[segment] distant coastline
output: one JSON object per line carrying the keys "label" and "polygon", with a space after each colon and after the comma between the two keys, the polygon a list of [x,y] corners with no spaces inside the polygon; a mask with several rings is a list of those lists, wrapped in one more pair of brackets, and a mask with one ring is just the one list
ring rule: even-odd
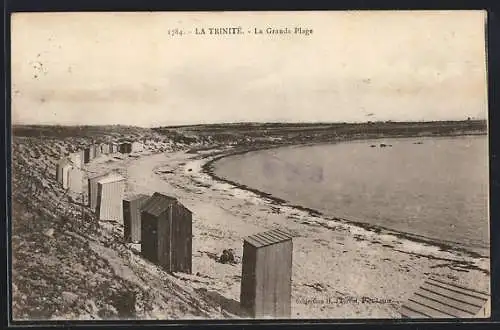
{"label": "distant coastline", "polygon": [[[314,124],[304,123],[244,123],[222,124],[206,124],[152,128],[146,128],[118,125],[57,127],[42,125],[13,125],[12,132],[14,136],[68,138],[90,138],[98,140],[113,131],[113,135],[131,138],[138,135],[147,138],[151,132],[162,135],[166,141],[173,141],[175,150],[184,150],[206,160],[202,166],[201,171],[217,181],[224,182],[254,193],[279,205],[285,205],[308,212],[312,216],[324,216],[320,211],[298,205],[291,205],[287,201],[262,191],[232,181],[214,174],[214,165],[219,159],[251,152],[286,147],[301,147],[340,143],[352,141],[368,141],[398,138],[431,138],[487,135],[487,122],[483,120],[432,122],[372,122],[351,124],[347,123],[318,123]],[[443,250],[451,250],[465,252],[474,257],[484,257],[480,254],[455,246],[454,242],[439,241],[416,235],[390,230],[382,227],[350,220],[331,217],[335,220],[343,221],[374,232],[386,232],[418,242],[438,246]]]}

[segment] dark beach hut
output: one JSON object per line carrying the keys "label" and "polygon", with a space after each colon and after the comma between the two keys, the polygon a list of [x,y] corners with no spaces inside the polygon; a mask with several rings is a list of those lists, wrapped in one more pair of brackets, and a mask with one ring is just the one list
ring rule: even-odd
{"label": "dark beach hut", "polygon": [[147,259],[158,264],[167,271],[172,272],[178,272],[191,273],[192,269],[192,213],[175,198],[155,192],[144,205],[141,210],[141,253]]}
{"label": "dark beach hut", "polygon": [[289,318],[291,315],[291,289],[292,267],[292,253],[293,249],[292,236],[288,233],[279,229],[275,229],[266,232],[260,233],[244,238],[240,300],[241,307],[245,310],[253,317],[262,317]]}
{"label": "dark beach hut", "polygon": [[124,232],[124,239],[126,242],[141,243],[141,208],[149,198],[150,196],[143,194],[138,194],[136,195],[129,196],[123,199],[123,210]]}
{"label": "dark beach hut", "polygon": [[94,145],[90,145],[90,146],[85,148],[84,151],[84,163],[88,163],[93,159],[94,159],[96,155],[95,151],[95,147]]}
{"label": "dark beach hut", "polygon": [[88,147],[83,149],[83,163],[85,164],[89,163],[91,159],[90,154],[90,147],[89,149]]}

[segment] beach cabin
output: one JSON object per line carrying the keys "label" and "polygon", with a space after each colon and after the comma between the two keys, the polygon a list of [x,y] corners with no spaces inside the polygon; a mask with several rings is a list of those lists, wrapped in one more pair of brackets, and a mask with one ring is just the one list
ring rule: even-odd
{"label": "beach cabin", "polygon": [[80,149],[78,152],[80,155],[80,167],[83,167],[85,163],[84,162],[84,149]]}
{"label": "beach cabin", "polygon": [[112,173],[106,173],[104,174],[99,174],[92,177],[88,178],[88,195],[89,205],[92,210],[92,211],[96,211],[97,203],[97,182],[101,179],[105,177],[110,175]]}
{"label": "beach cabin", "polygon": [[109,153],[111,154],[116,152],[116,150],[114,148],[114,144],[110,142],[108,144]]}
{"label": "beach cabin", "polygon": [[131,151],[134,152],[138,152],[143,151],[144,147],[142,143],[137,141],[135,141],[131,143]]}
{"label": "beach cabin", "polygon": [[175,198],[158,193],[154,193],[143,206],[141,210],[141,252],[144,257],[152,262],[158,264],[167,271],[172,272],[178,272],[191,273],[192,269],[192,213]]}
{"label": "beach cabin", "polygon": [[62,158],[57,162],[56,167],[56,178],[57,182],[61,184],[64,189],[68,189],[68,172],[72,165],[71,161],[70,160],[66,158]]}
{"label": "beach cabin", "polygon": [[490,305],[491,299],[488,293],[474,289],[446,280],[435,278],[428,278],[421,286],[402,306],[400,312],[402,318],[415,318],[419,319],[438,318],[481,318],[490,317]]}
{"label": "beach cabin", "polygon": [[291,290],[292,268],[292,256],[293,246],[291,234],[279,229],[275,229],[266,232],[260,233],[244,238],[240,298],[240,302],[242,309],[248,312],[252,317],[261,318],[271,317],[276,318],[289,318],[291,315]]}
{"label": "beach cabin", "polygon": [[68,174],[68,188],[71,192],[76,193],[82,193],[83,185],[83,171],[78,167],[73,166],[69,169]]}
{"label": "beach cabin", "polygon": [[95,158],[95,146],[93,145],[90,146],[84,149],[84,163],[88,163],[89,162],[93,159]]}
{"label": "beach cabin", "polygon": [[118,153],[120,148],[119,149],[119,144],[115,143],[112,143],[112,153]]}
{"label": "beach cabin", "polygon": [[125,190],[125,178],[117,173],[113,173],[108,176],[104,177],[97,181],[97,194],[96,213],[100,221],[101,220],[112,220],[123,223],[122,202]]}
{"label": "beach cabin", "polygon": [[126,242],[141,243],[141,208],[144,204],[148,200],[150,196],[143,194],[139,194],[135,195],[129,196],[123,199],[123,210],[124,232],[124,239]]}
{"label": "beach cabin", "polygon": [[101,144],[95,144],[94,147],[95,154],[95,158],[97,158],[101,156],[102,152],[101,148]]}
{"label": "beach cabin", "polygon": [[102,154],[109,154],[110,152],[109,143],[103,143],[101,146],[101,150]]}
{"label": "beach cabin", "polygon": [[131,153],[132,151],[132,143],[128,142],[124,142],[120,144],[119,151],[121,153]]}
{"label": "beach cabin", "polygon": [[83,149],[82,151],[74,152],[69,154],[69,157],[68,157],[72,164],[72,165],[77,167],[80,168],[83,166],[83,160],[84,156],[83,153]]}

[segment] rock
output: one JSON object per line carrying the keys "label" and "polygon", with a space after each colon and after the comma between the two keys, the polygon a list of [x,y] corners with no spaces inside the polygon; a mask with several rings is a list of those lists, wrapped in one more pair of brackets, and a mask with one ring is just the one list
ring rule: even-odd
{"label": "rock", "polygon": [[78,295],[75,294],[71,292],[65,291],[63,291],[61,295],[63,300],[66,304],[71,305],[78,299]]}
{"label": "rock", "polygon": [[235,263],[235,258],[234,253],[232,249],[228,249],[228,250],[225,249],[220,257],[218,261],[221,263],[226,264],[228,263],[233,264]]}
{"label": "rock", "polygon": [[99,309],[97,313],[100,318],[107,319],[114,318],[119,315],[118,314],[118,313],[114,306],[108,305],[110,304],[106,304],[101,308]]}
{"label": "rock", "polygon": [[44,235],[50,238],[52,238],[54,234],[54,229],[52,228],[49,229],[44,232]]}
{"label": "rock", "polygon": [[85,305],[87,311],[91,313],[95,313],[99,310],[96,305],[94,301],[92,300],[86,300]]}

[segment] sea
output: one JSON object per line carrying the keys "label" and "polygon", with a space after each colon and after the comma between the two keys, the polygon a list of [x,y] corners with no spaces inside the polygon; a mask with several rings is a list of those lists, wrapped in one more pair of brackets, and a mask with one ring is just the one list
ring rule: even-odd
{"label": "sea", "polygon": [[293,204],[316,210],[326,215],[369,224],[396,231],[421,236],[437,242],[446,242],[461,248],[488,254],[489,246],[489,223],[488,200],[489,191],[488,140],[485,135],[475,136],[363,140],[310,146],[295,146],[255,151],[223,158],[214,163],[214,173],[218,176],[269,194]]}

